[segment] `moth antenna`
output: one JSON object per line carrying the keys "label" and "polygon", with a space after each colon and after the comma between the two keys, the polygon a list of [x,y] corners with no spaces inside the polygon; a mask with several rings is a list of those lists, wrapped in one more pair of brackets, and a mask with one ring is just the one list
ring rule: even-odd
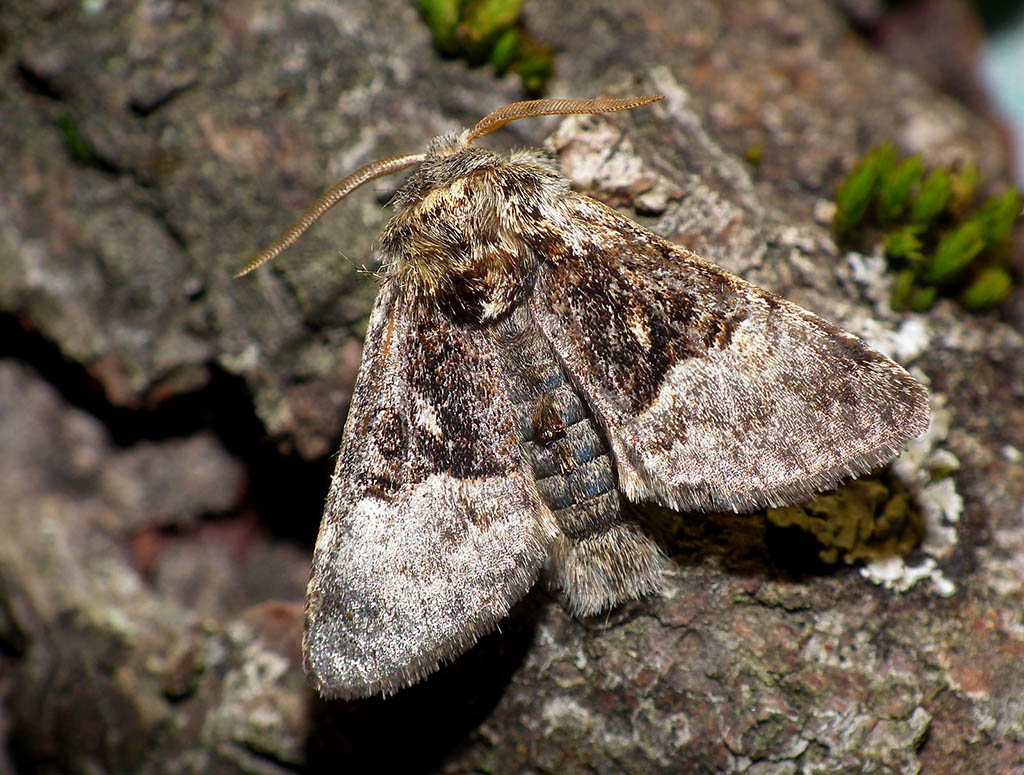
{"label": "moth antenna", "polygon": [[510,122],[524,118],[552,115],[587,114],[610,113],[636,108],[664,99],[662,95],[620,98],[605,97],[582,99],[545,99],[516,102],[493,111],[478,122],[466,136],[469,143],[494,131]]}
{"label": "moth antenna", "polygon": [[336,184],[320,197],[285,234],[263,251],[234,276],[237,279],[249,273],[278,256],[291,246],[321,217],[330,209],[358,187],[370,181],[405,169],[423,160],[425,154],[409,154],[389,157],[375,161],[360,168]]}

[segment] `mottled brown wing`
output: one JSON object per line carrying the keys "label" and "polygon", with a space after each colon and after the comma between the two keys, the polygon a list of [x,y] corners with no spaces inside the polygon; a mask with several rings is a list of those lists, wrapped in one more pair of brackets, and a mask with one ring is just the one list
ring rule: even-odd
{"label": "mottled brown wing", "polygon": [[490,346],[478,329],[459,328],[439,313],[416,314],[398,304],[394,283],[387,283],[378,296],[370,322],[360,370],[316,546],[307,597],[306,626],[303,647],[306,670],[324,697],[353,697],[393,691],[420,678],[463,651],[497,622],[533,583],[556,530],[523,459],[507,389],[490,356]]}
{"label": "mottled brown wing", "polygon": [[707,262],[586,197],[574,194],[565,201],[566,224],[555,224],[532,299],[534,314],[608,433],[623,491],[633,500],[650,498],[680,510],[744,509],[792,503],[891,460],[905,442],[928,429],[927,391],[899,365],[824,320]]}

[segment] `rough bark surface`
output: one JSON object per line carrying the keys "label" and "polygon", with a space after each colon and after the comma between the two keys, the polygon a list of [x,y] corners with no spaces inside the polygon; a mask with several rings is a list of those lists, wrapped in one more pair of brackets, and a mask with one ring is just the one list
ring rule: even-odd
{"label": "rough bark surface", "polygon": [[[539,587],[497,633],[426,682],[387,700],[324,704],[311,695],[298,664],[302,596],[319,508],[359,359],[361,327],[376,285],[364,272],[395,179],[357,193],[277,263],[240,282],[230,276],[328,185],[372,158],[422,149],[430,138],[520,97],[517,82],[438,58],[413,7],[399,0],[297,3],[11,2],[0,9],[0,332],[0,732],[6,742],[0,775],[17,772],[264,773],[307,771],[694,773],[1018,773],[1024,765],[1024,338],[1008,325],[942,303],[926,316],[897,316],[886,308],[888,274],[877,258],[838,254],[822,216],[840,178],[869,147],[888,138],[932,164],[970,158],[985,178],[1006,175],[1007,155],[994,128],[864,47],[833,8],[820,0],[712,0],[528,4],[526,19],[537,36],[559,47],[552,95],[663,92],[663,104],[617,117],[519,122],[486,140],[491,147],[549,144],[576,185],[624,208],[652,229],[868,338],[929,379],[934,395],[934,430],[882,479],[914,496],[927,531],[916,552],[841,570],[817,563],[818,544],[756,515],[663,515],[660,527],[679,566],[668,593],[592,623],[572,620]],[[761,148],[756,169],[741,160],[751,147]]]}

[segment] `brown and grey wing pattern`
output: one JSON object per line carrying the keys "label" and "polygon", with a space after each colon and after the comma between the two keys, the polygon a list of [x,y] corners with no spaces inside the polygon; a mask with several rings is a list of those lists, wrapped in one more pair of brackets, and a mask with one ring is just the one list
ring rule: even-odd
{"label": "brown and grey wing pattern", "polygon": [[455,657],[488,631],[533,584],[556,530],[520,451],[518,431],[506,387],[490,356],[490,345],[479,329],[459,327],[439,312],[416,312],[400,304],[394,282],[387,283],[378,297],[370,321],[361,367],[315,551],[308,592],[304,652],[306,668],[320,692],[326,697],[353,697],[393,691],[433,671],[439,662]]}
{"label": "brown and grey wing pattern", "polygon": [[541,267],[531,303],[537,320],[606,429],[616,460],[621,488],[632,499],[652,498],[680,510],[743,509],[790,503],[837,484],[843,477],[864,473],[894,457],[904,442],[923,433],[928,425],[927,392],[899,365],[817,316],[718,268],[584,196],[569,195],[562,215],[575,225],[571,241],[564,227],[555,222],[544,236],[547,258]]}

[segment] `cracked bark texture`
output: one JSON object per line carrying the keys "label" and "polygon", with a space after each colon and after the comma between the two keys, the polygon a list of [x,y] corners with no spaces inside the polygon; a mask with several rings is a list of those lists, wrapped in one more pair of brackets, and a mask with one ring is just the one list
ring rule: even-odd
{"label": "cracked bark texture", "polygon": [[[422,149],[430,138],[520,97],[515,81],[438,58],[412,6],[398,0],[299,3],[12,2],[0,9],[0,141],[0,327],[5,347],[0,365],[0,696],[1,772],[267,773],[401,768],[416,772],[1013,773],[1024,767],[1024,388],[1023,339],[1011,326],[942,303],[925,317],[899,317],[886,310],[886,273],[868,258],[839,255],[821,218],[838,180],[869,147],[888,138],[933,164],[970,158],[985,177],[1005,176],[1008,159],[996,129],[868,49],[830,5],[814,0],[527,4],[526,19],[536,34],[559,48],[552,95],[664,92],[664,104],[618,117],[520,122],[487,139],[490,147],[549,144],[576,185],[623,208],[655,230],[884,346],[930,379],[943,419],[928,448],[891,474],[927,501],[929,455],[953,453],[959,466],[947,495],[940,540],[924,538],[924,580],[880,586],[855,570],[818,566],[815,547],[756,515],[687,515],[666,546],[680,564],[667,594],[593,622],[574,622],[539,587],[496,633],[430,680],[383,702],[321,703],[308,690],[299,666],[301,603],[311,543],[359,357],[362,325],[376,286],[363,272],[397,178],[358,192],[275,265],[237,283],[230,276],[325,187],[369,159]],[[740,160],[752,146],[762,149],[756,169]]]}

